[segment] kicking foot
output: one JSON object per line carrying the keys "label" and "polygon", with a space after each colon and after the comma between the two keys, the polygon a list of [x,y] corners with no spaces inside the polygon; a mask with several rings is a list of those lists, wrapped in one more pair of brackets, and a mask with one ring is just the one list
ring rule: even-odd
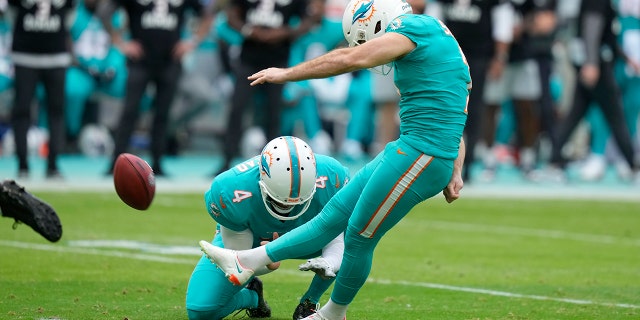
{"label": "kicking foot", "polygon": [[248,282],[254,274],[254,270],[242,266],[239,261],[237,256],[237,252],[232,250],[221,248],[213,245],[207,241],[201,240],[199,243],[201,249],[211,262],[215,264],[218,268],[224,272],[227,279],[235,285],[240,286]]}

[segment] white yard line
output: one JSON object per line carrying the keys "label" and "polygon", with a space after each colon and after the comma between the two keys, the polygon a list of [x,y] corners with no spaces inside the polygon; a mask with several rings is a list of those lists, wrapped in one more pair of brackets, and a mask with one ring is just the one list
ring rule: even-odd
{"label": "white yard line", "polygon": [[546,296],[521,294],[487,289],[456,286],[441,284],[420,282],[398,281],[393,281],[381,279],[368,279],[368,282],[392,285],[402,285],[418,287],[422,287],[436,289],[480,294],[513,298],[528,299],[536,300],[553,301],[573,304],[588,305],[610,306],[611,307],[625,308],[640,309],[639,305],[620,303],[608,303],[577,299],[561,298],[550,297]]}
{"label": "white yard line", "polygon": [[613,236],[575,233],[558,230],[552,230],[525,228],[517,227],[499,226],[443,221],[425,221],[425,227],[443,230],[448,230],[464,232],[483,233],[490,233],[506,235],[524,236],[554,239],[562,239],[599,244],[609,244],[633,246],[640,246],[640,239],[617,237]]}
{"label": "white yard line", "polygon": [[[561,302],[570,304],[603,306],[632,309],[640,309],[640,305],[636,305],[624,303],[606,302],[601,302],[589,300],[562,298],[558,298],[546,296],[522,294],[478,288],[423,282],[397,281],[370,278],[366,281],[373,283],[387,285],[399,285],[479,294],[512,298],[536,300]],[[76,242],[81,246],[77,247],[70,247],[57,244],[40,244],[14,241],[0,240],[0,246],[36,250],[51,251],[64,253],[85,254],[115,257],[138,260],[177,264],[195,265],[197,259],[177,258],[168,257],[155,254],[145,254],[113,250],[104,250],[85,247],[90,243],[88,241]],[[177,254],[190,255],[195,257],[198,250],[194,250],[195,246],[193,248],[189,247],[176,247],[165,251]],[[112,241],[121,247],[128,248],[134,248],[136,243],[156,247],[157,245],[123,240],[125,241]],[[310,273],[306,273],[293,270],[282,269],[277,272],[294,276],[309,277]],[[105,247],[111,241],[106,240],[97,242],[98,247]],[[184,248],[183,252],[175,248]]]}

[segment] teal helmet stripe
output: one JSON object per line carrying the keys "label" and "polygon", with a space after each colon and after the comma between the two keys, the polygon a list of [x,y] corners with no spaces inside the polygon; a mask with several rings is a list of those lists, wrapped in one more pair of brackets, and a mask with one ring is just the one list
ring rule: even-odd
{"label": "teal helmet stripe", "polygon": [[289,198],[296,198],[300,197],[301,181],[300,165],[300,161],[296,145],[294,140],[290,135],[285,138],[289,150],[291,169],[290,173],[291,179],[291,188]]}

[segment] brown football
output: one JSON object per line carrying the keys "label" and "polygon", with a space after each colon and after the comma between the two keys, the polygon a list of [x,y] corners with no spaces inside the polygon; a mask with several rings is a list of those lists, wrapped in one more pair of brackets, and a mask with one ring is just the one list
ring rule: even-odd
{"label": "brown football", "polygon": [[135,155],[127,153],[123,153],[118,156],[115,163],[113,175],[115,190],[122,201],[131,207],[140,210],[146,210],[151,204],[155,194],[155,177],[152,169],[146,161]]}

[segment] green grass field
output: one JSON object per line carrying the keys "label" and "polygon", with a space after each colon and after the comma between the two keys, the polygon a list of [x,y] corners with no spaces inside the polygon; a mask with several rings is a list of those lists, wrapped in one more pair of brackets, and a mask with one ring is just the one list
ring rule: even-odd
{"label": "green grass field", "polygon": [[[565,200],[474,199],[464,198],[449,206],[440,195],[417,207],[383,239],[377,250],[370,279],[348,310],[349,319],[640,319],[640,202]],[[96,193],[55,193],[37,192],[38,196],[56,207],[65,229],[60,243],[50,244],[24,224],[11,231],[12,220],[0,218],[0,319],[186,319],[184,300],[187,283],[193,267],[199,258],[197,240],[212,238],[215,225],[205,211],[201,194],[158,194],[151,208],[144,212],[128,208],[112,192]],[[312,275],[296,270],[299,261],[288,261],[276,272],[263,277],[266,297],[273,310],[273,319],[289,319]]]}

